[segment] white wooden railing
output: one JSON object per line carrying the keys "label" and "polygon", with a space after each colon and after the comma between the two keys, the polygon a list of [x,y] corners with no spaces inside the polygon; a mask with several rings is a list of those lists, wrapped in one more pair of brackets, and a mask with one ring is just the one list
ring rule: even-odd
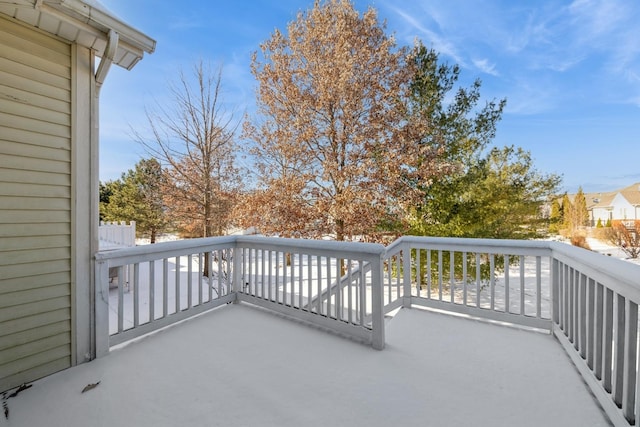
{"label": "white wooden railing", "polygon": [[405,236],[388,246],[385,261],[384,293],[385,311],[388,312],[398,307],[409,307],[416,305],[532,327],[551,330],[550,258],[552,252],[548,242],[504,240],[433,238]]}
{"label": "white wooden railing", "polygon": [[[120,343],[215,307],[231,302],[245,301],[319,325],[368,343],[380,350],[384,345],[384,330],[381,293],[382,259],[385,250],[382,245],[339,242],[268,238],[252,236],[231,236],[225,237],[178,241],[97,253],[96,258],[96,354],[105,354],[111,345]],[[118,269],[117,288],[109,292],[109,269]],[[370,265],[368,271],[353,277],[352,272],[357,266]],[[344,282],[344,277],[352,277],[338,292],[334,284]],[[133,279],[128,280],[127,270]],[[322,300],[317,295],[326,295]]]}
{"label": "white wooden railing", "polygon": [[640,338],[638,331],[638,303],[640,299],[640,266],[563,244],[551,243],[553,263],[552,271],[553,333],[563,346],[615,426],[637,425],[640,418],[640,403],[638,399],[638,342]]}
{"label": "white wooden railing", "polygon": [[385,312],[401,307],[421,306],[498,321],[548,330],[558,339],[615,426],[632,426],[640,416],[638,349],[638,303],[640,299],[640,266],[558,242],[402,237],[388,247],[385,258],[384,305]]}
{"label": "white wooden railing", "polygon": [[[638,385],[638,302],[640,298],[640,267],[565,244],[554,242],[410,237],[402,237],[385,249],[382,245],[239,236],[162,243],[96,254],[96,347],[98,355],[108,352],[109,347],[212,308],[231,302],[244,301],[312,323],[366,342],[378,349],[384,348],[384,315],[401,307],[419,306],[496,321],[546,330],[558,339],[616,427],[633,425],[640,412]],[[118,268],[118,287],[109,291],[109,268]],[[124,277],[127,269],[133,272],[128,284]]]}

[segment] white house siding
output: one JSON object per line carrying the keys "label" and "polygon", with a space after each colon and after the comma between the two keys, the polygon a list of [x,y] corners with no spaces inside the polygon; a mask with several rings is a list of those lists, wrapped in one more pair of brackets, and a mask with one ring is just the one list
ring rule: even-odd
{"label": "white house siding", "polygon": [[635,208],[622,194],[618,193],[614,198],[612,203],[613,209],[613,218],[615,219],[624,220],[635,219]]}
{"label": "white house siding", "polygon": [[613,219],[613,207],[594,207],[591,211],[592,220],[594,227],[599,220],[603,226],[608,222],[606,221]]}
{"label": "white house siding", "polygon": [[72,364],[72,202],[72,113],[72,45],[39,31],[4,18],[0,14],[0,391],[68,367]]}

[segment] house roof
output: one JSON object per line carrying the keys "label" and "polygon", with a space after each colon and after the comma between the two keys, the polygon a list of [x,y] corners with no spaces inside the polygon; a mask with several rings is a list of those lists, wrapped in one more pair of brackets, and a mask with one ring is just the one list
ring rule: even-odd
{"label": "house roof", "polygon": [[119,39],[116,51],[113,57],[113,63],[129,70],[143,57],[144,53],[152,53],[155,49],[156,41],[128,24],[109,11],[98,0],[0,0],[0,12],[22,22],[67,40],[95,50],[97,56],[102,57],[106,50],[110,31],[117,33]]}
{"label": "house roof", "polygon": [[613,206],[612,205],[613,200],[618,192],[608,192],[604,193],[600,192],[598,193],[585,193],[585,198],[587,202],[587,208],[590,209],[600,207],[600,208]]}
{"label": "house roof", "polygon": [[[614,198],[620,193],[631,205],[640,205],[640,181],[624,188],[608,192],[584,193],[587,204],[587,208],[590,210],[594,208],[608,208],[612,207]],[[568,195],[572,203],[575,197],[575,194]]]}
{"label": "house roof", "polygon": [[640,205],[640,183],[635,183],[631,185],[620,190],[619,191],[631,205]]}

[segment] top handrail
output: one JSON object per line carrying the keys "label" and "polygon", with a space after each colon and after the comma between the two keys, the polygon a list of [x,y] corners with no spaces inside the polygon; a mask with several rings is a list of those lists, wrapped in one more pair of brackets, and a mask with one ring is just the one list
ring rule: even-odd
{"label": "top handrail", "polygon": [[386,250],[386,256],[396,253],[403,247],[407,245],[418,248],[459,251],[462,246],[468,252],[474,252],[493,253],[497,254],[508,253],[511,255],[535,255],[546,256],[551,255],[551,246],[549,241],[514,240],[498,239],[468,238],[433,237],[414,236],[401,236],[388,246]]}
{"label": "top handrail", "polygon": [[209,237],[158,243],[109,251],[100,251],[95,254],[96,261],[112,260],[114,262],[132,257],[136,257],[140,261],[147,261],[164,257],[185,255],[217,249],[238,247],[270,249],[274,250],[296,252],[302,251],[310,254],[324,256],[341,256],[345,258],[361,259],[380,258],[385,252],[386,248],[382,244],[321,240],[294,239],[270,237],[233,235],[230,236]]}

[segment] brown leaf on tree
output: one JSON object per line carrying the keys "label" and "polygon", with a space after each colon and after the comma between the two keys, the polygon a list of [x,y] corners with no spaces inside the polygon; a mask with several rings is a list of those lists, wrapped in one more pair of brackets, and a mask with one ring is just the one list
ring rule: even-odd
{"label": "brown leaf on tree", "polygon": [[416,149],[411,138],[412,128],[405,126],[406,118],[401,100],[406,93],[413,70],[405,62],[406,50],[396,48],[394,39],[385,34],[385,28],[372,7],[361,15],[348,0],[330,0],[324,3],[315,2],[313,8],[300,14],[288,25],[286,34],[276,30],[253,56],[252,71],[259,83],[257,98],[259,117],[244,125],[244,135],[256,143],[252,153],[256,157],[260,189],[246,200],[251,205],[244,218],[266,232],[287,236],[318,237],[327,234],[338,240],[377,238],[381,222],[398,220],[402,204],[407,202],[410,195],[404,184],[409,173],[434,174],[425,163],[422,168],[415,168]]}

